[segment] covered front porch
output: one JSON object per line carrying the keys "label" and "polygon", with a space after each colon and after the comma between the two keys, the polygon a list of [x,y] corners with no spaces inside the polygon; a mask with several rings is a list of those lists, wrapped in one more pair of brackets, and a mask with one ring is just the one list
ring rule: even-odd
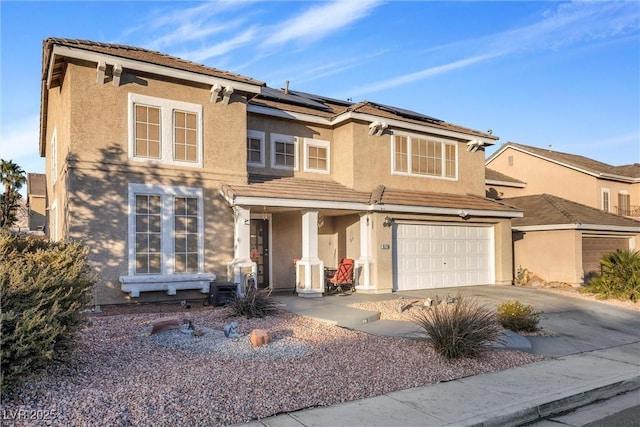
{"label": "covered front porch", "polygon": [[353,259],[355,290],[365,293],[388,293],[401,290],[502,283],[512,283],[511,218],[522,216],[522,212],[493,200],[475,196],[397,190],[378,186],[371,192],[359,192],[332,181],[316,181],[292,177],[266,177],[254,182],[223,186],[220,193],[234,210],[234,258],[228,265],[228,279],[239,284],[249,277],[256,281],[258,287],[295,292],[301,297],[321,297],[325,290],[325,268],[336,269],[343,258]]}
{"label": "covered front porch", "polygon": [[[290,290],[302,297],[321,297],[325,290],[326,271],[336,269],[343,258],[354,259],[354,280],[358,291],[381,291],[372,284],[372,264],[371,241],[377,217],[375,213],[347,210],[312,208],[289,208],[270,206],[243,206],[235,205],[234,209],[234,259],[228,266],[228,279],[240,284],[250,274],[258,287],[282,291]],[[391,286],[384,291],[391,292]]]}

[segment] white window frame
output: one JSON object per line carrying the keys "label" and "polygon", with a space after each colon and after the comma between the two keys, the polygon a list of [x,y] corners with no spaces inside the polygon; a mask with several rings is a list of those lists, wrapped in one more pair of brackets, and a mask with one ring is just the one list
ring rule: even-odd
{"label": "white window frame", "polygon": [[[299,159],[298,138],[294,136],[285,134],[271,133],[270,136],[271,167],[274,169],[291,170],[298,170]],[[277,165],[275,161],[276,153],[275,148],[276,142],[281,142],[290,143],[294,144],[294,165],[293,167],[281,165]]]}
{"label": "white window frame", "polygon": [[[601,206],[603,211],[606,212],[610,212],[611,203],[610,196],[610,189],[608,188],[602,188],[601,191]],[[606,198],[606,205],[605,202],[605,196]]]}
{"label": "white window frame", "polygon": [[[303,142],[304,148],[304,171],[309,172],[318,173],[329,174],[331,169],[331,164],[330,160],[331,158],[330,145],[331,145],[329,141],[309,138],[304,138]],[[309,147],[315,147],[322,148],[326,149],[327,156],[326,163],[327,166],[326,169],[321,169],[313,168],[309,166]]]}
{"label": "white window frame", "polygon": [[[177,276],[199,274],[204,272],[204,231],[203,190],[199,188],[129,183],[128,188],[128,275],[138,277],[148,277]],[[136,195],[156,195],[161,197],[162,215],[162,268],[160,274],[135,274],[136,258],[135,248],[136,244],[136,214]],[[175,247],[174,242],[174,197],[193,197],[198,199],[198,273],[176,273],[174,258]]]}
{"label": "white window frame", "polygon": [[[457,181],[459,174],[459,155],[458,144],[454,141],[450,141],[432,137],[398,132],[392,135],[390,147],[391,149],[391,174],[396,175],[445,180],[450,181]],[[436,142],[441,144],[441,175],[420,174],[412,172],[412,138]],[[396,160],[396,149],[395,151],[396,136],[407,138],[407,172],[395,170]],[[450,145],[454,147],[455,163],[455,176],[451,177],[446,177],[446,155],[445,146]]]}
{"label": "white window frame", "polygon": [[265,132],[254,130],[247,130],[247,139],[251,138],[260,140],[260,162],[253,162],[249,161],[247,155],[247,165],[251,166],[265,168]]}
{"label": "white window frame", "polygon": [[[171,100],[133,93],[128,93],[128,148],[130,160],[148,163],[161,163],[179,166],[194,167],[203,167],[203,109],[202,105],[180,101]],[[160,159],[155,159],[135,156],[135,104],[142,104],[160,109]],[[174,151],[174,111],[192,113],[197,115],[197,161],[191,161],[175,160]]]}
{"label": "white window frame", "polygon": [[52,183],[55,183],[57,181],[58,173],[58,165],[57,158],[58,154],[57,139],[57,128],[54,128],[53,133],[51,139],[51,171]]}
{"label": "white window frame", "polygon": [[51,216],[51,229],[49,233],[50,239],[53,241],[59,241],[59,222],[58,217],[57,200],[54,200],[51,206],[50,214]]}

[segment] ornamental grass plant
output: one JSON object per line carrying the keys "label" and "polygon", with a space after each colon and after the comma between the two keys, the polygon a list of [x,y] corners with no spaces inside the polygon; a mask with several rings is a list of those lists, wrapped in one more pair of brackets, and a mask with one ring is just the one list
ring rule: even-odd
{"label": "ornamental grass plant", "polygon": [[243,316],[247,318],[263,318],[268,315],[277,313],[279,311],[278,304],[271,296],[271,289],[257,289],[252,286],[246,288],[245,296],[241,296],[236,293],[231,301],[228,302],[227,307],[230,307],[234,316]]}
{"label": "ornamental grass plant", "polygon": [[494,312],[486,306],[477,304],[477,300],[462,296],[458,296],[451,304],[442,303],[415,313],[412,320],[421,328],[422,336],[437,353],[446,359],[470,358],[478,356],[489,344],[500,340],[502,330],[497,321]]}

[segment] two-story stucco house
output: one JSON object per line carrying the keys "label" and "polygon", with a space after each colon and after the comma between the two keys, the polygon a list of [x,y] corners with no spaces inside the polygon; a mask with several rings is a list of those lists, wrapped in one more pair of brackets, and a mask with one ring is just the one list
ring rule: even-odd
{"label": "two-story stucco house", "polygon": [[524,211],[524,216],[513,220],[514,242],[514,261],[516,268],[521,267],[534,272],[545,280],[579,284],[593,272],[599,270],[601,256],[617,249],[640,249],[640,223],[636,219],[640,218],[640,164],[613,166],[582,156],[508,142],[501,146],[486,162],[486,195],[501,200]]}
{"label": "two-story stucco house", "polygon": [[249,274],[262,287],[295,291],[301,296],[323,296],[325,267],[335,267],[343,257],[356,260],[358,292],[384,293],[401,290],[485,284],[507,284],[512,282],[511,219],[523,216],[521,211],[484,196],[484,147],[496,143],[496,136],[458,126],[419,113],[369,102],[353,103],[286,89],[274,90],[257,80],[139,48],[78,40],[46,39],[43,48],[40,154],[46,158],[49,233],[52,239],[81,239],[90,247],[90,259],[100,278],[96,299],[99,304],[123,303],[129,300],[185,299],[207,291],[213,278],[241,283]]}

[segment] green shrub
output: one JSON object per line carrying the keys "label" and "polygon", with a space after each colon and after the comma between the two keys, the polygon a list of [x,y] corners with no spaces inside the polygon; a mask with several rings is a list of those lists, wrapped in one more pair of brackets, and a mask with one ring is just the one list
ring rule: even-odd
{"label": "green shrub", "polygon": [[517,332],[534,332],[538,330],[539,317],[542,311],[537,311],[530,305],[525,305],[518,301],[513,302],[509,301],[497,304],[497,313],[496,315],[499,322],[504,328]]}
{"label": "green shrub", "polygon": [[622,250],[619,249],[614,252],[604,255],[601,259],[601,274],[591,278],[581,291],[594,293],[598,294],[600,298],[606,299],[613,298],[636,301],[640,300],[640,251]]}
{"label": "green shrub", "polygon": [[460,296],[451,304],[439,304],[427,310],[420,311],[413,315],[413,320],[421,329],[425,339],[436,352],[447,359],[453,359],[465,357],[474,357],[484,350],[487,344],[498,341],[501,335],[501,330],[492,311],[485,306],[480,306],[473,300]]}
{"label": "green shrub", "polygon": [[79,310],[87,305],[90,299],[90,291],[96,280],[86,260],[87,249],[78,243],[51,242],[20,238],[7,232],[0,232],[0,246],[1,364],[0,380],[2,392],[16,387],[39,372],[53,360],[62,360],[68,357],[76,346],[75,334],[84,324]]}
{"label": "green shrub", "polygon": [[235,294],[232,300],[226,305],[233,310],[233,315],[240,316],[244,316],[248,318],[255,318],[253,317],[263,318],[270,314],[276,313],[279,311],[277,302],[271,298],[271,289],[257,289],[253,287],[248,287],[245,296],[241,297]]}

